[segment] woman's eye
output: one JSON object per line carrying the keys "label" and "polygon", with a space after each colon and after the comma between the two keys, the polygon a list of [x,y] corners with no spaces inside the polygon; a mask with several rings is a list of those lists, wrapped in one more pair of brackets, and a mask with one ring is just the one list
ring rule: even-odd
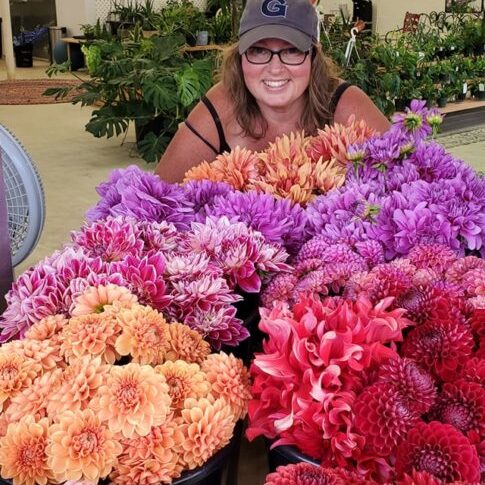
{"label": "woman's eye", "polygon": [[298,55],[302,52],[298,49],[294,47],[292,47],[290,48],[285,49],[287,55],[292,55],[290,56]]}
{"label": "woman's eye", "polygon": [[265,53],[267,49],[266,49],[262,47],[259,47],[255,46],[257,47],[250,47],[250,49],[251,53],[256,55]]}

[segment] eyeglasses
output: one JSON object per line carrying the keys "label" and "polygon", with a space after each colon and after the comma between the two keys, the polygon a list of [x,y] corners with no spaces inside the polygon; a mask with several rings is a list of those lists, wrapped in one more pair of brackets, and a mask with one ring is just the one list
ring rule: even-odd
{"label": "eyeglasses", "polygon": [[244,53],[248,62],[252,64],[266,64],[270,63],[274,55],[277,55],[282,63],[286,65],[300,65],[304,62],[310,51],[304,52],[294,47],[287,48],[276,51],[271,50],[267,48],[255,46],[251,46]]}

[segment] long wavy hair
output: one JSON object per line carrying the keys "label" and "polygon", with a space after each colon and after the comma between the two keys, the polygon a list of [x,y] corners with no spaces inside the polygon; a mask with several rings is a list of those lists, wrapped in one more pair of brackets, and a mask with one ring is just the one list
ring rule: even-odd
{"label": "long wavy hair", "polygon": [[[304,130],[306,134],[314,134],[318,128],[333,121],[333,108],[331,104],[332,95],[339,82],[337,69],[333,62],[323,54],[321,45],[317,44],[312,47],[312,61],[309,85],[304,94],[305,98],[305,108],[299,121],[299,128]],[[257,139],[264,138],[268,126],[255,99],[245,85],[242,67],[241,56],[238,51],[238,42],[226,48],[219,77],[234,103],[234,114],[243,131],[243,135]]]}

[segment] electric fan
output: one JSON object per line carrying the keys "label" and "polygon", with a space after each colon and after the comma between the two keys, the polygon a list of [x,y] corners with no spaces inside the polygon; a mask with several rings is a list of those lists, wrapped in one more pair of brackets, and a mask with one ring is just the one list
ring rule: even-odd
{"label": "electric fan", "polygon": [[44,224],[45,214],[45,205],[43,187],[35,165],[18,140],[9,132],[7,128],[0,124],[0,315],[4,308],[4,296],[10,288],[13,278],[13,267],[21,263],[31,252],[37,244]]}

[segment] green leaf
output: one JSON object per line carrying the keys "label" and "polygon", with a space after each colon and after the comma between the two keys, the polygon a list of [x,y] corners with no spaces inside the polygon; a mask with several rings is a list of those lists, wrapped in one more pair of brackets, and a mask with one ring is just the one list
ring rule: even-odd
{"label": "green leaf", "polygon": [[145,102],[150,103],[158,110],[163,111],[168,111],[174,109],[177,101],[175,94],[177,87],[175,80],[170,76],[161,76],[163,77],[149,78],[144,80],[142,86],[143,98]]}
{"label": "green leaf", "polygon": [[143,159],[149,163],[155,163],[159,160],[169,141],[169,137],[163,135],[157,136],[153,133],[148,133],[142,140],[137,143],[137,147],[139,152]]}
{"label": "green leaf", "polygon": [[54,100],[63,99],[71,92],[73,88],[69,87],[60,87],[58,88],[50,88],[46,89],[43,93],[43,96],[54,96]]}
{"label": "green leaf", "polygon": [[128,129],[129,121],[119,116],[111,106],[107,106],[93,112],[90,121],[85,125],[86,131],[90,132],[96,137],[100,138],[105,136],[110,139],[115,133],[117,137]]}

